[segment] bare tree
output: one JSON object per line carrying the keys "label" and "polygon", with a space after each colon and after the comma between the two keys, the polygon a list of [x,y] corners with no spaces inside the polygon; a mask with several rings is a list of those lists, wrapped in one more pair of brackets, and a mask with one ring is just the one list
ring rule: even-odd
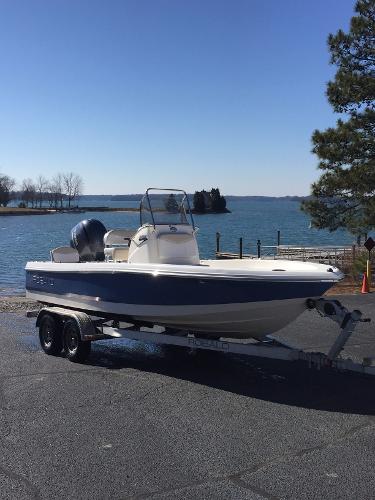
{"label": "bare tree", "polygon": [[36,189],[35,185],[31,179],[27,178],[22,181],[21,188],[21,199],[25,204],[27,207],[30,203],[33,208],[35,203],[36,205]]}
{"label": "bare tree", "polygon": [[48,202],[49,206],[49,208],[53,208],[54,206],[56,209],[57,204],[55,191],[55,187],[53,183],[54,182],[49,182],[46,187],[45,194],[45,198]]}
{"label": "bare tree", "polygon": [[82,193],[83,187],[83,182],[82,178],[78,175],[71,172],[69,173],[63,174],[63,182],[65,194],[68,200],[68,207],[71,208],[71,202],[75,199],[79,198]]}
{"label": "bare tree", "polygon": [[64,183],[63,174],[59,173],[53,178],[52,182],[54,194],[54,198],[55,208],[57,208],[59,203],[61,208],[63,207],[64,193]]}
{"label": "bare tree", "polygon": [[12,198],[12,192],[16,183],[14,179],[4,174],[0,174],[0,205],[7,206],[7,205]]}
{"label": "bare tree", "polygon": [[73,199],[78,201],[83,192],[83,180],[79,175],[75,175],[74,182],[74,187],[73,191],[74,197]]}
{"label": "bare tree", "polygon": [[37,178],[36,183],[36,187],[39,204],[40,209],[42,206],[43,201],[45,197],[45,193],[47,189],[48,185],[48,181],[43,175],[39,175]]}

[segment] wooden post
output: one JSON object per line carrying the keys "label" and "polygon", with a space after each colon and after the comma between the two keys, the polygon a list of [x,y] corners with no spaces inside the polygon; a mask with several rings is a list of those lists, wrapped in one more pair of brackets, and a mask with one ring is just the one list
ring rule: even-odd
{"label": "wooden post", "polygon": [[243,257],[243,239],[242,236],[239,240],[240,249],[239,258],[242,259]]}
{"label": "wooden post", "polygon": [[216,252],[220,252],[220,237],[222,235],[218,232],[216,232]]}
{"label": "wooden post", "polygon": [[280,246],[281,238],[281,233],[279,229],[277,232],[277,246]]}
{"label": "wooden post", "polygon": [[261,242],[258,238],[257,243],[257,255],[259,259],[261,256]]}
{"label": "wooden post", "polygon": [[372,279],[371,272],[371,266],[370,253],[369,251],[369,256],[367,262],[367,270],[366,268],[367,274],[368,286],[370,292],[371,290],[371,283]]}

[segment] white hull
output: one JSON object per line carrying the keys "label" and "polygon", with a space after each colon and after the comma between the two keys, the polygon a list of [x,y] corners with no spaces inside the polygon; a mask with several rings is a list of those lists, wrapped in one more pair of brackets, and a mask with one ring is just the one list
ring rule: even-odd
{"label": "white hull", "polygon": [[102,314],[118,316],[128,316],[137,321],[173,328],[190,331],[202,332],[216,336],[239,338],[247,338],[251,337],[260,339],[265,336],[281,329],[301,314],[306,308],[305,299],[295,299],[258,302],[202,305],[166,306],[145,306],[130,304],[121,304],[101,301],[91,297],[76,296],[72,295],[63,297],[36,293],[27,291],[26,296],[37,301],[48,302],[62,306],[97,313],[99,317]]}

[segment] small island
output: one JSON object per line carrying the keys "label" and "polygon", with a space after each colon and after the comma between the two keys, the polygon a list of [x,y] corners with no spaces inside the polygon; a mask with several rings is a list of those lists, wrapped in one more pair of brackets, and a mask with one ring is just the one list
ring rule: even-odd
{"label": "small island", "polygon": [[204,190],[200,191],[196,191],[193,198],[193,208],[192,212],[198,214],[221,213],[230,213],[230,211],[226,206],[226,201],[225,197],[220,194],[220,190],[217,188],[212,188],[210,192]]}

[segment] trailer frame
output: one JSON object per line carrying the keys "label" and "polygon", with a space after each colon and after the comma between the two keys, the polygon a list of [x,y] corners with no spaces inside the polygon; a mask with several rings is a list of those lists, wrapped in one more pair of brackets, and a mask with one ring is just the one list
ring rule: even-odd
{"label": "trailer frame", "polygon": [[156,324],[153,329],[143,325],[127,323],[123,327],[119,321],[90,315],[82,311],[55,306],[45,306],[38,311],[30,311],[25,314],[29,317],[37,317],[36,321],[42,346],[45,351],[50,354],[43,344],[43,336],[41,330],[46,322],[46,317],[50,318],[49,324],[56,324],[56,338],[61,351],[72,361],[83,362],[90,352],[91,342],[106,339],[124,338],[129,340],[155,343],[153,344],[179,346],[191,349],[197,349],[244,355],[253,357],[287,361],[302,361],[307,363],[309,367],[319,369],[326,367],[341,371],[348,371],[371,375],[375,375],[375,358],[364,358],[361,364],[339,356],[359,322],[370,322],[370,318],[364,318],[359,310],[350,311],[337,300],[321,298],[318,299],[307,299],[306,304],[308,309],[317,311],[320,315],[333,321],[339,326],[339,332],[328,353],[314,352],[308,352],[280,341],[271,336],[267,336],[261,341],[246,343],[233,339],[221,337],[217,339],[209,338],[206,334],[166,328],[162,332]]}

